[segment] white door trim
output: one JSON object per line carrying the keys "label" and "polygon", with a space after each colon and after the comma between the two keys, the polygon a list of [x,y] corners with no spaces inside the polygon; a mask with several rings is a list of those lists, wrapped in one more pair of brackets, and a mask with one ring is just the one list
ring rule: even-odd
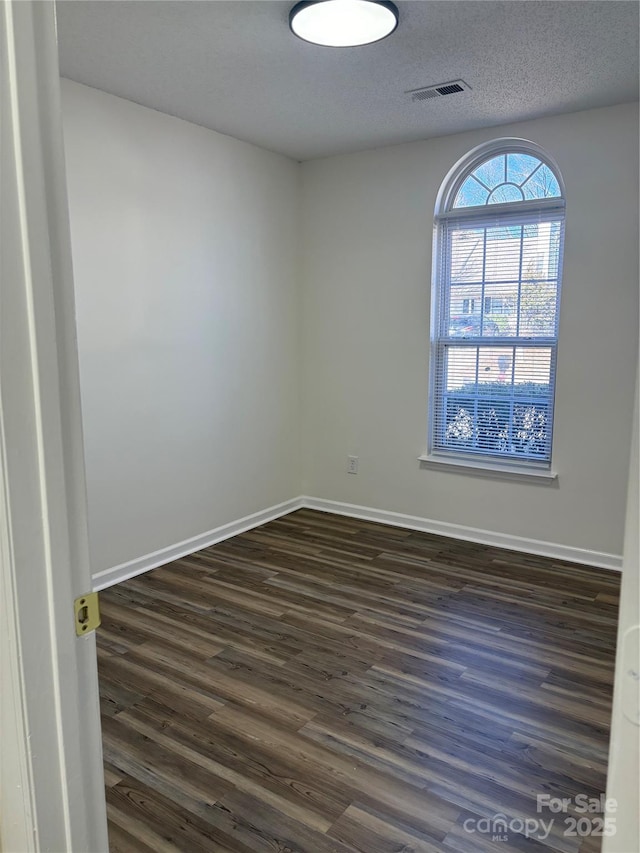
{"label": "white door trim", "polygon": [[95,636],[75,637],[72,599],[91,589],[71,257],[62,136],[54,3],[14,0],[0,4],[1,151],[0,176],[0,619],[2,647],[2,700],[0,704],[0,847],[8,851],[106,851],[107,847],[95,646]]}

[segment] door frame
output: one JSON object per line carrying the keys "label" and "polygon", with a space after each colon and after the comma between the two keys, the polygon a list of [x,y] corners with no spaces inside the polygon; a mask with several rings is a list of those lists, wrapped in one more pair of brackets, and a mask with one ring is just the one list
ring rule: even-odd
{"label": "door frame", "polygon": [[108,849],[102,759],[95,635],[75,637],[73,600],[91,589],[75,313],[60,100],[60,90],[54,2],[6,1],[0,5],[0,516],[0,632],[2,687],[0,694],[0,848],[9,851],[102,851]]}

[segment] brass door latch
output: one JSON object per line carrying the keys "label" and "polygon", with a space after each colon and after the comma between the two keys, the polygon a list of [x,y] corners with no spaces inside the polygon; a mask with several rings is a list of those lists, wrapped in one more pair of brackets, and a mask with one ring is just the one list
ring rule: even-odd
{"label": "brass door latch", "polygon": [[98,597],[98,593],[92,592],[84,595],[75,599],[74,603],[75,623],[76,636],[82,636],[95,630],[100,624],[100,618]]}

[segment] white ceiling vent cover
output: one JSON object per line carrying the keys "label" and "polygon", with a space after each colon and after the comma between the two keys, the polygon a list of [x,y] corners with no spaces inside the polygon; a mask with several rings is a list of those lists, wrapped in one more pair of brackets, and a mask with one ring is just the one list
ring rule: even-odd
{"label": "white ceiling vent cover", "polygon": [[462,80],[456,80],[448,82],[408,91],[404,93],[410,95],[413,102],[437,98],[469,90],[472,88]]}

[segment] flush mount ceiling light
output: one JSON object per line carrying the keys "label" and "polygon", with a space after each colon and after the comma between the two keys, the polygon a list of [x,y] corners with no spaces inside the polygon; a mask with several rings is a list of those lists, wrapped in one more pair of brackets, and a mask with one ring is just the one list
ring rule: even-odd
{"label": "flush mount ceiling light", "polygon": [[369,44],[383,39],[395,30],[398,22],[398,10],[394,4],[385,0],[304,0],[293,7],[290,13],[289,22],[292,32],[305,41],[324,46],[335,47],[348,47]]}

